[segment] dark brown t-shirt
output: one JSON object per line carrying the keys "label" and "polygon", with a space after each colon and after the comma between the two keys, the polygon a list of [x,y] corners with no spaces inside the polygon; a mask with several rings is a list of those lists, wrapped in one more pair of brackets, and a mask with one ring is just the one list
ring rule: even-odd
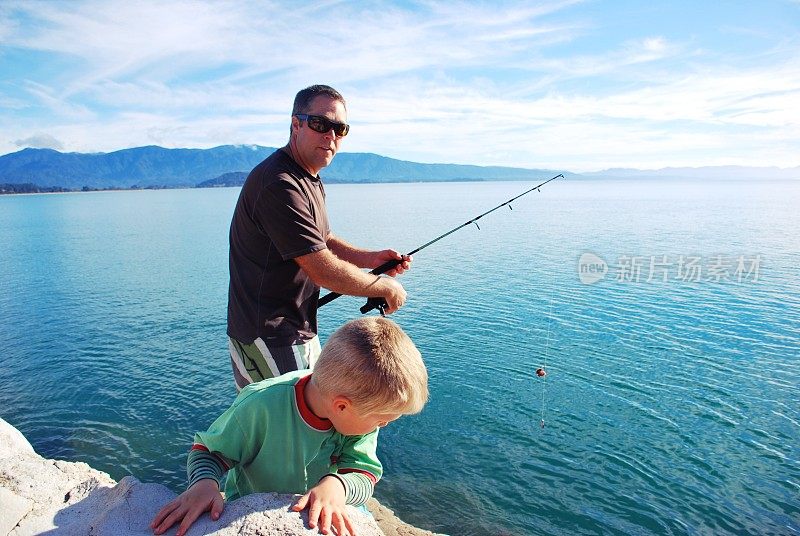
{"label": "dark brown t-shirt", "polygon": [[254,168],[243,185],[234,213],[230,230],[229,269],[230,273],[227,334],[231,337],[247,345],[260,336],[268,345],[290,345],[304,342],[317,334],[317,304],[319,289],[293,259],[326,248],[326,240],[330,232],[325,203],[325,194],[322,182],[299,166],[284,150],[279,149]]}

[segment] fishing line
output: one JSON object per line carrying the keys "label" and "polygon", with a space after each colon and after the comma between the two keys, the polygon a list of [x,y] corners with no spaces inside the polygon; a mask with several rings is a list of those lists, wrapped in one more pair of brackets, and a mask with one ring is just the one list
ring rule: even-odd
{"label": "fishing line", "polygon": [[545,403],[547,380],[547,364],[549,352],[551,336],[551,330],[553,319],[553,308],[555,281],[555,270],[553,270],[551,278],[550,291],[550,300],[548,316],[548,324],[545,349],[543,367],[537,370],[537,376],[542,377],[542,390],[540,427],[543,429],[545,426],[545,415],[546,401]]}
{"label": "fishing line", "polygon": [[[505,206],[509,206],[509,209],[513,210],[510,203],[531,192],[536,191],[540,191],[539,188],[558,178],[564,178],[563,174],[559,174],[551,178],[485,212],[454,228],[402,256],[403,258],[399,260],[391,260],[368,272],[374,275],[380,275],[392,269],[403,262],[406,258],[413,255],[459,230],[474,223],[480,229],[477,221],[489,214]],[[366,304],[360,308],[360,312],[365,313],[373,309],[378,309],[383,315],[386,304],[383,298],[369,298]],[[341,293],[330,292],[318,300],[317,308],[319,308],[341,296]]]}

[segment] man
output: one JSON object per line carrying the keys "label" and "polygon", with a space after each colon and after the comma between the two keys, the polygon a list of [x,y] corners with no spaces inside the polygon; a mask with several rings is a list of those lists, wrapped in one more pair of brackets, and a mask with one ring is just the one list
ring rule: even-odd
{"label": "man", "polygon": [[[351,245],[331,232],[325,206],[325,191],[318,172],[331,163],[349,129],[344,98],[330,86],[316,85],[300,91],[294,100],[289,142],[255,167],[246,179],[235,209],[230,229],[228,326],[229,348],[237,389],[256,381],[312,366],[320,351],[317,329],[317,303],[320,287],[346,295],[383,298],[387,304],[386,313],[393,313],[405,303],[406,291],[393,277],[408,269],[411,261],[394,250],[368,251]],[[360,268],[374,268],[389,260],[400,260],[400,264],[384,277],[372,276]]]}

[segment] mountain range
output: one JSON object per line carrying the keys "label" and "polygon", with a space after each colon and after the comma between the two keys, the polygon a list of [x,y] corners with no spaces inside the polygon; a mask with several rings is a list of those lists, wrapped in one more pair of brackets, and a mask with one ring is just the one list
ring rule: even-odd
{"label": "mountain range", "polygon": [[[50,149],[27,149],[0,156],[0,185],[23,185],[54,189],[84,189],[204,187],[241,185],[250,170],[276,149],[255,145],[226,145],[207,149],[171,149],[155,146],[140,147],[105,153],[63,153]],[[320,173],[327,183],[342,183],[503,180],[543,180],[560,173],[571,179],[609,178],[646,180],[671,178],[712,180],[717,179],[800,179],[800,168],[749,168],[730,166],[695,168],[669,168],[658,170],[619,169],[579,174],[556,170],[509,167],[419,163],[395,159],[371,153],[339,153],[331,165]]]}

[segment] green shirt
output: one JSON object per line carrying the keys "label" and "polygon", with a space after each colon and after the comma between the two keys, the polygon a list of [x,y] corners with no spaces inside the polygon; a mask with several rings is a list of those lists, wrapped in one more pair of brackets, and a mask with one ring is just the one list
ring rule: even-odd
{"label": "green shirt", "polygon": [[[216,420],[207,431],[196,434],[193,451],[209,451],[229,472],[225,487],[226,499],[231,500],[256,492],[305,493],[327,474],[339,474],[346,491],[348,504],[363,504],[372,495],[372,488],[382,475],[382,466],[376,455],[378,430],[359,436],[345,436],[337,432],[328,420],[315,416],[304,402],[303,389],[312,376],[310,371],[302,369],[249,385],[243,389],[231,407]],[[193,473],[193,458],[189,458],[190,485],[201,478],[218,478],[202,469]]]}

